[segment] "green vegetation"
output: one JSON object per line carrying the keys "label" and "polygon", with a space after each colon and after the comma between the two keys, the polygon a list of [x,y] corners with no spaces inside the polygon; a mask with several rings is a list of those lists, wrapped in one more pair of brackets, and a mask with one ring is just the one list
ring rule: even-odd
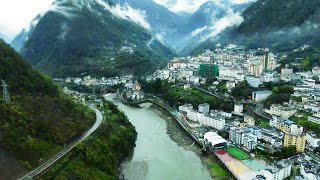
{"label": "green vegetation", "polygon": [[319,124],[308,121],[308,116],[312,115],[307,113],[301,113],[302,117],[293,116],[289,118],[291,120],[300,125],[304,127],[304,129],[312,131],[319,135],[320,135],[320,128]]}
{"label": "green vegetation", "polygon": [[211,175],[212,173],[214,177],[220,178],[224,177],[228,177],[231,175],[229,175],[227,170],[222,167],[219,164],[215,163],[211,162],[213,163],[210,163],[209,168],[210,166]]}
{"label": "green vegetation", "polygon": [[283,104],[285,102],[289,102],[291,95],[292,94],[294,93],[294,89],[293,86],[285,84],[283,85],[274,85],[272,89],[272,95],[271,95],[265,100],[264,104],[266,107],[270,107],[273,104]]}
{"label": "green vegetation", "polygon": [[146,82],[140,81],[144,85],[143,88],[144,92],[149,93],[156,94],[160,96],[162,98],[172,107],[177,107],[180,105],[187,104],[191,104],[196,108],[197,108],[199,104],[205,103],[209,103],[211,108],[214,109],[221,109],[225,111],[231,112],[233,109],[233,104],[229,102],[225,102],[224,100],[208,95],[204,94],[198,90],[194,89],[185,89],[181,86],[177,85],[173,85],[169,83],[166,81],[162,81],[159,79],[156,80],[151,82]]}
{"label": "green vegetation", "polygon": [[266,128],[271,127],[269,125],[269,121],[258,118],[255,118],[255,121],[256,125]]}
{"label": "green vegetation", "polygon": [[279,159],[286,159],[295,155],[296,153],[296,147],[294,146],[290,146],[288,147],[284,147],[281,151],[277,151],[273,153],[268,152],[270,151],[265,151],[258,148],[257,148],[251,151],[255,154],[259,157],[266,158],[272,161],[273,160],[272,157],[275,157]]}
{"label": "green vegetation", "polygon": [[278,29],[290,27],[298,27],[302,25],[308,18],[310,20],[319,13],[320,1],[304,1],[294,0],[290,1],[282,0],[259,0],[255,3],[254,3],[248,8],[242,14],[245,20],[237,29],[238,31],[243,33],[252,34],[263,31],[266,31],[270,29]]}
{"label": "green vegetation", "polygon": [[239,99],[248,99],[250,95],[251,96],[254,89],[250,87],[248,83],[245,81],[242,82],[237,84],[235,88],[233,88],[231,94],[234,98]]}
{"label": "green vegetation", "polygon": [[[281,62],[282,65],[289,65],[289,67],[294,69],[294,71],[311,70],[311,68],[319,65],[320,53],[320,42],[319,45],[312,46],[308,48],[303,51],[299,51],[288,53],[288,57],[282,61]],[[300,63],[302,65],[298,67],[291,65],[293,61],[297,58],[301,58],[301,61],[297,61],[296,63]]]}
{"label": "green vegetation", "polygon": [[[83,7],[80,8],[71,3],[60,3],[61,8],[74,8],[73,14],[78,18],[69,19],[59,13],[51,11],[45,14],[31,33],[29,38],[24,45],[21,52],[28,62],[38,69],[47,74],[55,76],[76,76],[82,73],[86,73],[98,76],[113,76],[127,74],[143,75],[154,71],[160,66],[165,65],[167,59],[174,55],[173,51],[155,39],[151,43],[152,36],[149,31],[137,24],[131,21],[117,17],[94,1],[90,2],[90,7],[87,5],[78,5]],[[61,27],[68,27],[65,31],[64,36],[61,35]]]}
{"label": "green vegetation", "polygon": [[226,83],[222,81],[220,82],[219,83],[216,87],[218,92],[221,93],[226,93],[228,90],[226,86]]}
{"label": "green vegetation", "polygon": [[[319,49],[320,46],[319,27],[314,27],[313,24],[319,24],[320,14],[320,1],[308,0],[304,1],[300,0],[258,0],[248,7],[242,14],[244,21],[238,26],[227,28],[217,36],[209,39],[201,43],[191,51],[191,54],[197,54],[202,52],[207,49],[213,50],[218,42],[222,44],[236,43],[249,48],[254,48],[265,47],[280,52],[284,51],[289,52],[306,44],[311,46],[305,50],[288,54],[296,54],[297,56],[288,55],[287,62],[294,62],[297,57],[302,58],[310,57],[310,63],[311,67],[317,64],[320,56]],[[286,65],[290,63],[282,63]],[[303,54],[303,56],[298,55],[299,54]]]}
{"label": "green vegetation", "polygon": [[51,79],[35,71],[27,64],[20,57],[14,50],[2,41],[0,41],[0,79],[4,79],[9,86],[8,88],[12,101],[8,104],[4,104],[1,98],[0,107],[0,128],[1,134],[0,143],[0,147],[14,156],[25,167],[30,170],[36,166],[42,161],[46,159],[63,147],[63,145],[69,143],[83,133],[95,121],[95,115],[86,107],[73,101],[73,100],[60,93],[59,89],[51,81]]}
{"label": "green vegetation", "polygon": [[123,113],[115,105],[110,102],[104,101],[105,106],[104,109],[106,113],[106,122],[93,134],[93,138],[79,145],[73,153],[54,166],[52,170],[47,173],[43,178],[47,179],[117,179],[118,175],[118,168],[125,158],[126,158],[131,154],[135,144],[137,134],[134,128]]}
{"label": "green vegetation", "polygon": [[235,158],[239,160],[249,159],[250,157],[249,155],[238,148],[237,147],[234,147],[226,149],[227,152]]}

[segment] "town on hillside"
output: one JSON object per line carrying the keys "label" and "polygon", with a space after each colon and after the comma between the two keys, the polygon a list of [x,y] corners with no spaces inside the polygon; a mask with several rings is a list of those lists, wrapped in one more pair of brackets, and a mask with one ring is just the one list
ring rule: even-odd
{"label": "town on hillside", "polygon": [[[120,100],[127,104],[136,104],[148,101],[154,102],[171,114],[183,128],[202,148],[204,153],[212,154],[235,178],[244,180],[251,179],[284,179],[288,178],[316,180],[320,178],[320,84],[319,80],[320,74],[320,67],[306,67],[305,59],[300,62],[296,61],[290,64],[282,64],[283,60],[288,56],[284,53],[274,53],[265,48],[247,50],[235,44],[224,46],[217,44],[214,50],[207,50],[202,54],[192,57],[177,57],[168,62],[166,67],[159,69],[151,75],[140,78],[131,75],[107,78],[98,78],[89,76],[60,79],[53,79],[63,85],[64,92],[71,95],[80,101],[85,101],[86,97],[81,91],[88,90],[95,93],[117,93]],[[300,48],[308,48],[307,44]],[[97,103],[102,101],[96,98]]]}

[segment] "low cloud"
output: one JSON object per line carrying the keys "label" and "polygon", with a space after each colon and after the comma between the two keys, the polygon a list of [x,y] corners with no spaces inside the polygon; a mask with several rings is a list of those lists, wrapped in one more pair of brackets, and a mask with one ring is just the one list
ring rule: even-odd
{"label": "low cloud", "polygon": [[233,11],[229,11],[227,15],[213,23],[213,26],[209,27],[210,31],[211,31],[209,36],[207,38],[216,36],[217,35],[223,30],[228,27],[234,26],[238,26],[239,25],[243,22],[243,18],[241,17],[240,13],[234,13]]}
{"label": "low cloud", "polygon": [[116,16],[123,19],[127,19],[131,20],[140,25],[146,29],[150,30],[151,28],[150,24],[147,21],[145,17],[146,17],[146,12],[144,11],[132,8],[131,6],[126,3],[122,6],[118,4],[112,7],[103,1],[101,0],[96,0],[97,2]]}
{"label": "low cloud", "polygon": [[201,28],[199,28],[197,29],[192,32],[191,33],[192,36],[195,36],[201,33],[207,29],[209,27],[205,26]]}
{"label": "low cloud", "polygon": [[[153,1],[164,6],[171,10],[171,11],[179,13],[179,12],[183,12],[192,13],[196,11],[201,5],[208,1],[209,0],[155,0]],[[257,0],[211,0],[217,4],[223,5],[226,4],[240,4],[244,3],[253,2]]]}

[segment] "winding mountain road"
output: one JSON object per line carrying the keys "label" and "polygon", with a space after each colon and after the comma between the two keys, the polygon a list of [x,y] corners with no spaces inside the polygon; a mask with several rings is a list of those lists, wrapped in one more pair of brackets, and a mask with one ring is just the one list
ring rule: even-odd
{"label": "winding mountain road", "polygon": [[61,151],[35,169],[23,176],[24,177],[19,178],[19,180],[27,180],[31,179],[35,177],[41,173],[53,164],[55,163],[63,157],[80,143],[82,142],[94,132],[95,132],[102,123],[103,121],[103,116],[101,112],[96,108],[92,106],[88,106],[96,113],[96,121],[94,125],[84,134],[76,141],[72,143],[67,146]]}

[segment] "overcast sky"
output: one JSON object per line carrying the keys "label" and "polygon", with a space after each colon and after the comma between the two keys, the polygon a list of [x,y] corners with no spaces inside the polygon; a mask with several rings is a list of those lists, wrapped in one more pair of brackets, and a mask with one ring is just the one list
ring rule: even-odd
{"label": "overcast sky", "polygon": [[55,0],[0,0],[0,32],[1,32],[10,38],[11,38],[21,31],[23,28],[27,27],[30,22],[36,17],[36,15],[45,10],[49,7],[49,5]]}
{"label": "overcast sky", "polygon": [[[24,28],[28,26],[28,25],[36,16],[38,14],[46,10],[54,0],[0,0],[0,32],[4,34],[10,38],[12,38],[17,34]],[[154,1],[167,7],[172,11],[177,12],[193,12],[197,10],[202,4],[209,0],[154,0]],[[236,3],[248,1],[253,1],[251,0],[214,0],[217,1],[231,1]]]}

